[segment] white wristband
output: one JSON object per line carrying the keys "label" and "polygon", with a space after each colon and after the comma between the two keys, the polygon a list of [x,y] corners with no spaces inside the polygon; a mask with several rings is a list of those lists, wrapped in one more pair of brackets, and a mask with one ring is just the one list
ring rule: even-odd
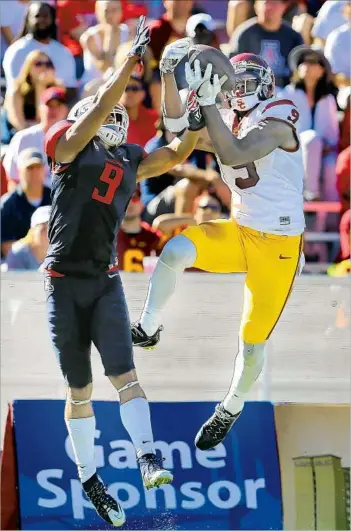
{"label": "white wristband", "polygon": [[172,118],[168,117],[164,114],[163,115],[163,119],[165,127],[171,132],[174,133],[178,133],[182,131],[187,128],[188,128],[189,124],[188,117],[188,113],[186,112],[180,117],[176,118]]}

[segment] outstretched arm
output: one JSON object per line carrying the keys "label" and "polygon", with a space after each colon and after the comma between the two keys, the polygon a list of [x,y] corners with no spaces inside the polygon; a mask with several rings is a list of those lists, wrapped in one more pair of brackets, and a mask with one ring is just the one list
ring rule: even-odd
{"label": "outstretched arm", "polygon": [[174,75],[174,71],[176,67],[187,54],[192,42],[191,38],[184,38],[176,41],[165,47],[161,58],[159,67],[161,72],[162,96],[162,108],[163,118],[166,128],[173,133],[177,134],[185,130],[189,125],[187,117],[186,107],[182,102]]}
{"label": "outstretched arm", "polygon": [[256,126],[242,139],[238,139],[228,128],[223,121],[215,105],[202,107],[202,112],[206,122],[208,133],[218,157],[223,164],[228,166],[241,165],[257,160],[267,155],[280,146],[285,146],[289,143],[292,150],[296,147],[296,141],[293,136],[293,132],[291,128],[286,122],[267,119]]}
{"label": "outstretched arm", "polygon": [[111,76],[106,83],[101,86],[95,95],[93,104],[90,109],[75,122],[72,125],[61,137],[56,145],[55,154],[55,159],[60,162],[64,163],[73,161],[79,152],[81,152],[88,143],[96,134],[98,130],[103,124],[110,113],[114,106],[120,99],[128,82],[130,76],[139,60],[145,52],[149,39],[149,29],[145,25],[145,17],[140,17],[135,38],[133,42],[132,48],[120,69]]}
{"label": "outstretched arm", "polygon": [[182,101],[179,92],[174,75],[174,73],[168,73],[166,74],[162,73],[161,75],[162,97],[162,111],[163,119],[166,129],[175,134],[178,134],[184,131],[189,125],[186,106]]}
{"label": "outstretched arm", "polygon": [[176,138],[167,146],[158,149],[147,156],[138,166],[137,179],[138,182],[145,179],[161,175],[168,172],[171,169],[178,164],[184,162],[190,155],[195,148],[199,138],[200,131],[190,131],[189,129],[182,139]]}

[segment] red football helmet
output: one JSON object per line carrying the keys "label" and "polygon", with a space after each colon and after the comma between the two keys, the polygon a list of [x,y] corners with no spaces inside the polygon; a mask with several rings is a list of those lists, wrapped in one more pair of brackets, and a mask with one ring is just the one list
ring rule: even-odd
{"label": "red football helmet", "polygon": [[230,61],[234,69],[235,77],[235,86],[233,91],[223,93],[231,109],[241,111],[246,111],[251,109],[260,102],[269,99],[274,95],[275,85],[275,80],[273,72],[267,63],[261,57],[251,53],[244,53],[234,56]]}

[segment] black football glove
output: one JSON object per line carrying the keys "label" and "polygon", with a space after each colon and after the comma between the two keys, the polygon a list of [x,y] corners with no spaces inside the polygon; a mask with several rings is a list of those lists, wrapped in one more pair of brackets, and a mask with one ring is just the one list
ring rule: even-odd
{"label": "black football glove", "polygon": [[131,49],[127,56],[133,56],[133,55],[137,56],[141,59],[145,53],[147,46],[150,41],[150,31],[148,26],[145,26],[146,19],[145,16],[140,16],[138,22],[136,29],[136,34],[133,41]]}
{"label": "black football glove", "polygon": [[187,97],[186,104],[186,109],[187,107],[189,125],[188,129],[192,131],[197,131],[207,126],[202,115],[201,108],[196,96],[196,92],[191,89]]}

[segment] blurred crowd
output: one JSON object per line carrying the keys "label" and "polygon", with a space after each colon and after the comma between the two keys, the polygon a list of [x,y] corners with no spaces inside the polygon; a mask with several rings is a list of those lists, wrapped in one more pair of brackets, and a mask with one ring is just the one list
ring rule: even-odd
{"label": "blurred crowd", "polygon": [[[124,60],[133,39],[139,15],[146,15],[150,22],[151,40],[142,71],[135,71],[126,88],[121,101],[128,111],[130,122],[128,142],[140,144],[148,153],[168,143],[174,137],[165,129],[160,113],[161,85],[158,64],[164,47],[173,40],[188,36],[195,42],[220,48],[229,57],[242,52],[251,52],[260,55],[270,64],[276,77],[277,95],[294,101],[300,110],[300,134],[305,170],[305,192],[307,229],[318,234],[341,232],[338,240],[305,242],[306,260],[335,262],[331,275],[349,271],[350,241],[350,44],[351,0],[155,0],[151,1],[111,0],[50,0],[43,2],[28,0],[0,0],[1,48],[1,249],[4,270],[35,270],[39,268],[48,246],[47,225],[50,213],[50,172],[44,152],[44,134],[54,123],[65,118],[73,104],[79,99],[92,94]],[[194,151],[190,159],[159,178],[151,178],[142,183],[129,205],[120,231],[118,249],[120,268],[127,271],[142,271],[145,257],[158,255],[167,240],[189,225],[230,215],[230,192],[220,177],[218,165],[212,154]],[[184,60],[176,68],[176,78],[180,92],[185,90]]]}

